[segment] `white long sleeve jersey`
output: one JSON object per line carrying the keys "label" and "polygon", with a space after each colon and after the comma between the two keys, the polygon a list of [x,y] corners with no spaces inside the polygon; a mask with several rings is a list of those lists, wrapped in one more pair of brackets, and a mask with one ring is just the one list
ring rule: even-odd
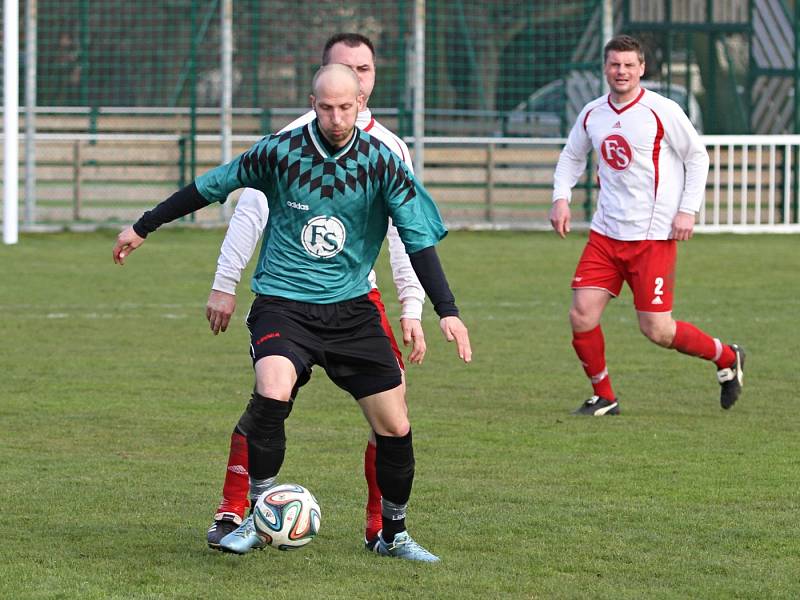
{"label": "white long sleeve jersey", "polygon": [[595,99],[584,107],[570,133],[555,170],[553,200],[561,198],[571,200],[571,191],[586,168],[586,157],[593,147],[597,156],[597,177],[600,188],[596,210],[591,223],[591,229],[614,239],[623,240],[668,239],[676,212],[695,214],[701,207],[709,166],[709,158],[702,140],[678,104],[654,92],[642,89],[637,98],[623,106],[615,106],[608,95]]}
{"label": "white long sleeve jersey", "polygon": [[[242,192],[230,221],[228,230],[222,244],[212,289],[233,294],[266,226],[269,212],[266,196],[260,191],[248,187]],[[396,228],[390,221],[387,233],[388,248],[393,277],[401,305],[401,318],[421,319],[424,297],[424,291],[414,271]],[[413,170],[407,145],[399,138],[377,121],[368,109],[359,113],[356,124],[360,128],[385,143]],[[312,121],[316,116],[314,111],[310,111],[285,127],[281,131],[291,130]],[[377,287],[375,273],[373,269],[368,275],[372,288]]]}

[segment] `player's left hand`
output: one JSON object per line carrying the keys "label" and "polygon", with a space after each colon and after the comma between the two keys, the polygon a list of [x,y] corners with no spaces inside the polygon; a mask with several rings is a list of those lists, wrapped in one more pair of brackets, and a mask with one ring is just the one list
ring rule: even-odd
{"label": "player's left hand", "polygon": [[453,316],[450,316],[441,318],[440,323],[441,330],[448,342],[455,341],[459,357],[466,363],[471,362],[472,352],[467,329],[459,317]]}
{"label": "player's left hand", "polygon": [[132,227],[128,227],[119,234],[115,245],[112,252],[113,259],[116,264],[124,265],[124,259],[137,248],[143,244],[145,239],[136,234]]}
{"label": "player's left hand", "polygon": [[404,346],[412,345],[412,350],[408,357],[408,361],[413,364],[422,364],[426,353],[426,342],[420,319],[402,318],[400,320]]}
{"label": "player's left hand", "polygon": [[670,238],[680,241],[688,240],[692,237],[695,218],[694,214],[678,212],[673,220],[671,231]]}

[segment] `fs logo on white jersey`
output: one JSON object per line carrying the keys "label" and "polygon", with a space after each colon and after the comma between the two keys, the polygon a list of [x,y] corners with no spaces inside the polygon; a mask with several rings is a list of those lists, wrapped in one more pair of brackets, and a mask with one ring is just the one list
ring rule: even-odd
{"label": "fs logo on white jersey", "polygon": [[319,258],[330,258],[342,251],[346,238],[346,231],[342,222],[334,217],[318,216],[309,220],[302,230],[302,244],[309,253]]}
{"label": "fs logo on white jersey", "polygon": [[600,153],[605,162],[614,170],[622,171],[628,168],[633,160],[633,153],[629,143],[622,135],[614,133],[608,136],[600,143]]}

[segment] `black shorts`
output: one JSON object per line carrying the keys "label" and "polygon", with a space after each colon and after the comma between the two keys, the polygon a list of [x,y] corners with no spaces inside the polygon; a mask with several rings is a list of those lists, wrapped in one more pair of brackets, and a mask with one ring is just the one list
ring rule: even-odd
{"label": "black shorts", "polygon": [[331,304],[312,304],[270,296],[256,296],[247,318],[247,325],[251,335],[251,356],[254,363],[265,356],[278,355],[286,357],[294,364],[298,378],[295,390],[308,382],[313,364],[323,367],[332,381],[357,399],[397,387],[402,381],[400,368],[389,339],[382,326],[380,312],[373,302],[366,296]]}

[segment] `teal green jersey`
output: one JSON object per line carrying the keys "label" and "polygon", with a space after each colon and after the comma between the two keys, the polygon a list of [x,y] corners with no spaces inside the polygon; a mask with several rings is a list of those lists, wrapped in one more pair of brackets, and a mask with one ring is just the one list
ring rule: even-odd
{"label": "teal green jersey", "polygon": [[396,155],[378,139],[358,129],[344,147],[330,155],[314,121],[296,129],[265,137],[237,158],[198,177],[196,183],[198,191],[209,201],[223,201],[235,188],[250,187],[262,191],[268,199],[269,216],[252,285],[254,293],[278,296],[299,301],[324,304],[350,299],[369,292],[368,275],[379,253],[391,217],[409,254],[434,245],[447,234],[438,210],[428,193]]}

